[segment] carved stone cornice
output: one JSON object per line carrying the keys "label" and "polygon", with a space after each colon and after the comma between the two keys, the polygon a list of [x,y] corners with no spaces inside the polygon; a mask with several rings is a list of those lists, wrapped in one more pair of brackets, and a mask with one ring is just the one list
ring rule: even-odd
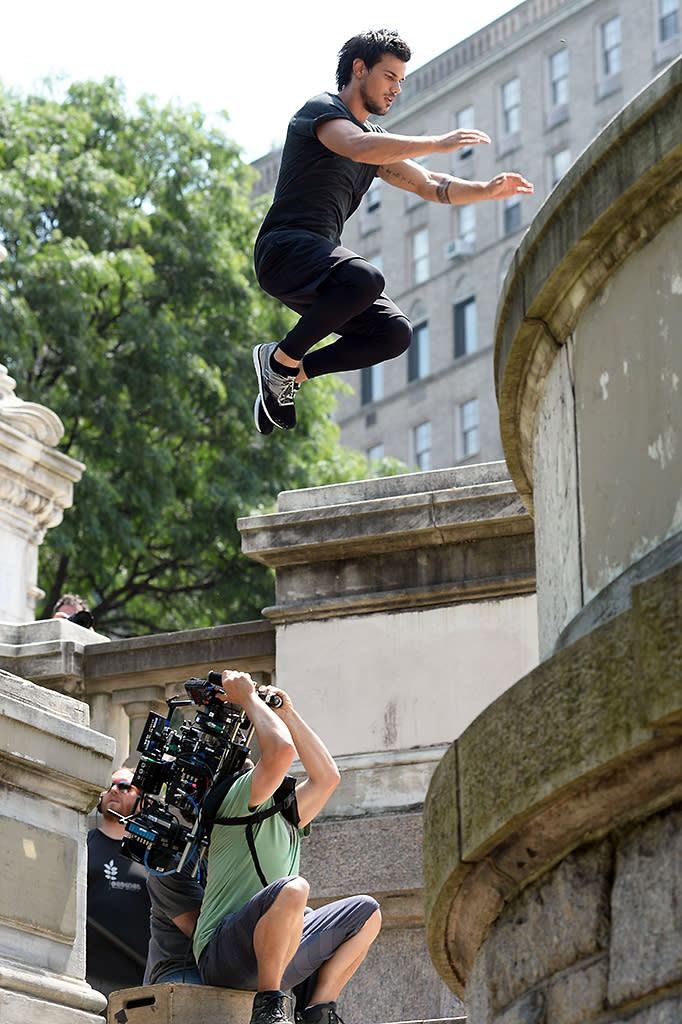
{"label": "carved stone cornice", "polygon": [[33,543],[40,543],[47,529],[60,523],[65,509],[71,505],[73,484],[79,480],[85,468],[82,463],[53,449],[63,435],[64,429],[61,420],[52,410],[32,402],[25,402],[14,394],[15,382],[9,375],[6,368],[0,364],[0,509],[0,522],[13,533],[28,537]]}

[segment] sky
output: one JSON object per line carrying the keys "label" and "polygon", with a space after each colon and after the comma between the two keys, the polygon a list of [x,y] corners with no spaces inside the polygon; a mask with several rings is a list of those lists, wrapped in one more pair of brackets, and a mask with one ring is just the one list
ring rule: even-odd
{"label": "sky", "polygon": [[131,105],[143,94],[154,95],[160,105],[173,101],[185,106],[196,104],[209,116],[225,109],[230,117],[227,131],[249,162],[265,154],[284,139],[288,119],[310,96],[325,90],[335,91],[336,54],[346,40],[364,29],[386,27],[397,29],[413,50],[408,74],[517,5],[511,0],[480,0],[476,3],[450,3],[426,9],[414,0],[395,0],[386,6],[352,0],[331,4],[316,0],[257,0],[251,4],[237,0],[205,0],[181,3],[172,0],[27,0],[7,6],[2,15],[3,46],[0,61],[0,78],[5,88],[25,93],[38,90],[46,77],[57,77],[65,86],[69,81],[117,76],[124,84]]}

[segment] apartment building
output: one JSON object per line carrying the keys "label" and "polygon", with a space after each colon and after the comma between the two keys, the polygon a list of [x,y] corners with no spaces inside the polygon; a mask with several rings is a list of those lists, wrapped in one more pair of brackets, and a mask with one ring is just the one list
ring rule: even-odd
{"label": "apartment building", "polygon": [[[489,133],[493,144],[427,158],[428,167],[464,178],[486,180],[502,170],[519,171],[535,184],[535,195],[455,207],[426,202],[377,180],[346,227],[343,243],[370,259],[386,275],[387,291],[414,323],[414,339],[407,354],[387,363],[345,375],[354,390],[339,397],[337,416],[343,443],[376,459],[393,456],[422,471],[462,464],[492,461],[502,458],[493,377],[493,335],[497,302],[506,271],[528,223],[576,157],[616,112],[680,53],[680,0],[528,0],[407,76],[401,96],[381,123],[389,131],[410,135],[437,134],[459,127],[476,127]],[[272,187],[279,154],[272,153],[254,165],[263,173],[262,191]]]}

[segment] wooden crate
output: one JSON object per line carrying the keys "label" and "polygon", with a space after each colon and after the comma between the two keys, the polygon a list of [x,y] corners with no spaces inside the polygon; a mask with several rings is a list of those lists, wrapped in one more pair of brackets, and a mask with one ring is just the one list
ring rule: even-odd
{"label": "wooden crate", "polygon": [[109,997],[107,1019],[108,1024],[200,1024],[249,1024],[254,996],[253,992],[200,985],[171,982],[115,991]]}

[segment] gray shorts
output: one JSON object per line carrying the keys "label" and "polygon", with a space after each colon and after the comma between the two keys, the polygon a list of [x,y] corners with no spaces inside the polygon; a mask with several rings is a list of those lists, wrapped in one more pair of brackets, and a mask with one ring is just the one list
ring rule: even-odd
{"label": "gray shorts", "polygon": [[[200,974],[205,984],[253,991],[257,990],[258,968],[253,946],[253,934],[256,924],[272,905],[280,890],[295,876],[288,876],[268,885],[239,910],[224,917],[201,954],[199,961]],[[283,990],[289,990],[307,978],[346,941],[357,934],[379,905],[371,896],[359,895],[338,900],[317,909],[307,909],[304,918],[302,938],[297,951],[285,971],[281,986]]]}

